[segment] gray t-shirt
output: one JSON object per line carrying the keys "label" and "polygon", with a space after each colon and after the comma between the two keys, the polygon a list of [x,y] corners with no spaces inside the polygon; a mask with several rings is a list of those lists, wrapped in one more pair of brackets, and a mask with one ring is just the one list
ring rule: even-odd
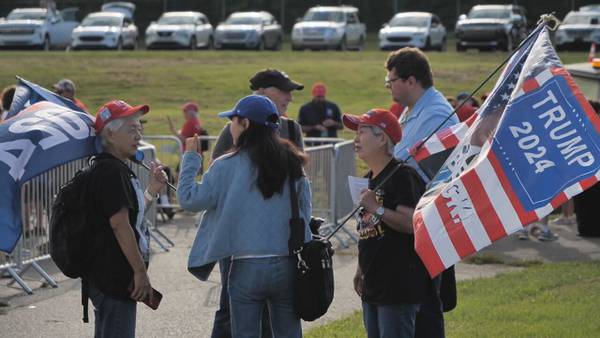
{"label": "gray t-shirt", "polygon": [[[292,120],[288,119],[284,117],[280,117],[279,130],[279,136],[289,140],[293,142],[299,149],[304,150],[304,145],[301,128],[299,124]],[[232,136],[230,130],[230,122],[226,124],[226,125],[221,132],[217,141],[217,142],[213,148],[212,157],[213,160],[223,155],[233,147],[233,141]],[[288,120],[292,122],[295,130],[295,140],[290,140],[289,131],[289,124]]]}

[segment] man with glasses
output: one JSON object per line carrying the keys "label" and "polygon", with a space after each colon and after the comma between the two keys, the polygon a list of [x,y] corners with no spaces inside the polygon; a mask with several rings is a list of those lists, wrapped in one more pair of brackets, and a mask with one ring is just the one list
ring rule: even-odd
{"label": "man with glasses", "polygon": [[[399,120],[402,130],[402,140],[395,146],[394,155],[399,161],[408,160],[408,164],[417,170],[427,184],[445,159],[436,159],[432,169],[425,166],[420,167],[415,160],[409,157],[409,149],[438,129],[443,129],[459,122],[456,115],[452,115],[453,109],[444,96],[434,88],[432,71],[428,60],[425,54],[417,48],[406,47],[393,52],[389,55],[385,65],[387,72],[385,79],[385,86],[389,89],[394,101],[406,107],[400,116]],[[444,331],[443,308],[451,310],[456,300],[456,293],[453,267],[443,273],[443,275],[431,280],[434,291],[426,302],[420,305],[419,312],[416,319],[415,337],[445,337]]]}

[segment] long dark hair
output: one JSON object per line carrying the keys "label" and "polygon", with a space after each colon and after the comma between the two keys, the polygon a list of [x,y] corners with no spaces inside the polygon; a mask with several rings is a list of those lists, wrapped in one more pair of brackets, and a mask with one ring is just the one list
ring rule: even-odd
{"label": "long dark hair", "polygon": [[234,151],[247,151],[249,157],[257,171],[257,185],[262,194],[265,199],[272,197],[275,193],[282,193],[285,182],[288,177],[294,180],[298,179],[304,175],[303,166],[307,161],[307,157],[301,152],[289,141],[281,138],[277,135],[275,130],[266,126],[258,124],[249,120],[249,126],[240,136]]}

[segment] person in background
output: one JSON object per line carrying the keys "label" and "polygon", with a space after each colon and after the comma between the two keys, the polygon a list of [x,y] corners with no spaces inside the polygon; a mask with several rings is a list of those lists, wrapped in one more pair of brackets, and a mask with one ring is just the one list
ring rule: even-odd
{"label": "person in background", "polygon": [[80,108],[87,113],[88,109],[85,104],[75,97],[76,92],[76,88],[74,82],[68,79],[62,79],[52,86],[57,94],[62,96],[72,101]]}
{"label": "person in background", "polygon": [[12,85],[5,87],[2,91],[0,95],[0,124],[6,117],[6,115],[10,109],[16,89],[16,85]]}
{"label": "person in background", "polygon": [[[180,130],[176,130],[174,126],[173,122],[169,116],[167,116],[167,119],[171,133],[175,136],[179,138],[185,152],[185,140],[195,135],[208,135],[204,128],[202,128],[201,122],[199,118],[199,105],[195,102],[186,102],[182,107],[182,111],[184,118],[184,123]],[[201,150],[203,152],[207,150],[206,147],[203,146]]]}
{"label": "person in background", "polygon": [[[251,95],[240,99],[232,110],[220,113],[218,117],[231,118],[230,130],[234,146],[232,151],[216,159],[198,183],[194,181],[202,159],[197,148],[197,136],[186,140],[186,151],[182,160],[177,196],[180,204],[184,209],[192,211],[205,211],[188,259],[188,270],[192,272],[203,270],[205,274],[194,274],[203,281],[207,277],[215,262],[228,258],[228,270],[221,275],[227,282],[229,308],[231,337],[259,337],[268,325],[272,330],[271,337],[298,338],[302,336],[300,319],[293,307],[293,296],[297,260],[289,253],[288,242],[290,235],[289,221],[291,214],[289,181],[296,186],[300,217],[309,221],[311,213],[310,185],[303,171],[307,156],[289,141],[277,136],[277,131],[280,118],[276,106],[265,96]],[[307,221],[304,225],[304,242],[309,241],[311,236]],[[263,324],[264,308],[268,306],[270,319],[267,325]],[[217,336],[213,328],[213,337],[225,337],[223,330]]]}
{"label": "person in background", "polygon": [[299,113],[298,121],[305,133],[306,137],[329,137],[336,138],[338,130],[343,129],[340,110],[337,104],[326,99],[327,88],[324,83],[316,82],[312,88],[312,100],[301,107]]}
{"label": "person in background", "polygon": [[406,107],[397,102],[395,102],[390,106],[389,111],[398,119],[399,119]]}
{"label": "person in background", "polygon": [[[457,112],[457,115],[460,122],[466,121],[468,119],[476,112],[479,107],[479,104],[475,98],[471,97],[468,101],[463,104]],[[458,106],[469,97],[469,93],[462,92],[457,95],[456,100],[456,106]]]}

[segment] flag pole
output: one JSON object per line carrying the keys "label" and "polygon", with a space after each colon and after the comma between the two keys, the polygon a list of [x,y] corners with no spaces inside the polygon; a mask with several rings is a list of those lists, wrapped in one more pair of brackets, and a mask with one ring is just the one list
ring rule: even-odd
{"label": "flag pole", "polygon": [[[555,30],[558,26],[560,22],[554,15],[554,11],[553,13],[541,15],[538,25],[531,34],[520,43],[518,47],[513,50],[494,71],[473,90],[466,99],[461,102],[452,112],[448,117],[443,120],[423,141],[419,143],[413,152],[409,154],[407,158],[402,160],[403,163],[413,158],[412,153],[416,153],[434,134],[438,132],[449,119],[456,114],[458,110],[478,92],[503,66],[533,37],[535,32],[547,25],[551,30]],[[362,207],[358,206],[326,237],[326,240],[330,240],[358,211]],[[379,190],[397,171],[403,164],[399,164],[386,176],[383,179],[373,190]]]}

